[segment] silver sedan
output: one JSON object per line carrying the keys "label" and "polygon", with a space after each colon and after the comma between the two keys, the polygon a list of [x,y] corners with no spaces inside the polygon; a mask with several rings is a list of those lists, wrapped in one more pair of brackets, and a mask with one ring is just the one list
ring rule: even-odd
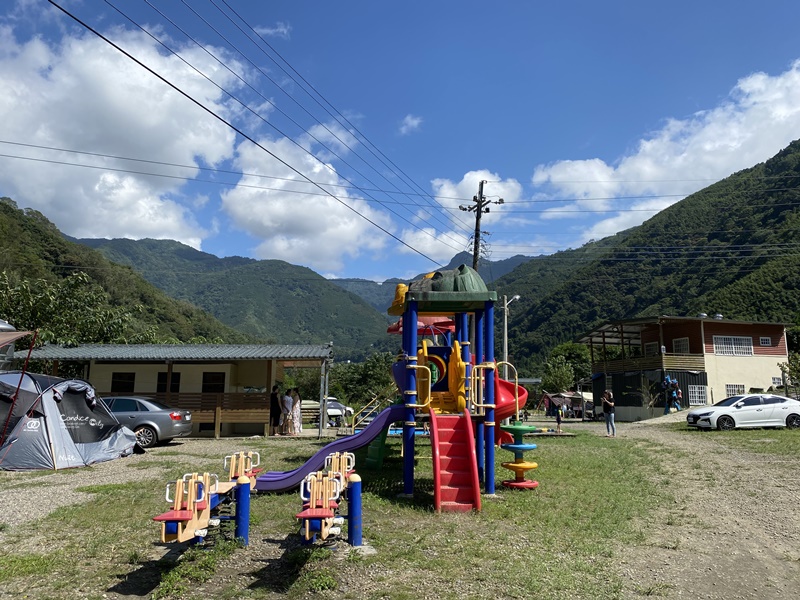
{"label": "silver sedan", "polygon": [[135,432],[138,444],[145,448],[178,437],[188,436],[192,430],[191,412],[189,410],[172,408],[148,398],[138,397],[110,397],[102,398],[119,422]]}

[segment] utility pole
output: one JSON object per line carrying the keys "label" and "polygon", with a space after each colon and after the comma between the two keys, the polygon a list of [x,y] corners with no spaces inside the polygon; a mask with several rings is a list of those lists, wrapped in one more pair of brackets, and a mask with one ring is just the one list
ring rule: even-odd
{"label": "utility pole", "polygon": [[473,248],[473,261],[472,268],[477,272],[479,268],[480,246],[481,226],[480,228],[482,214],[490,212],[488,204],[503,204],[504,200],[501,198],[495,201],[490,201],[485,198],[483,191],[486,180],[480,180],[479,185],[478,194],[473,197],[474,206],[468,206],[460,205],[459,209],[463,211],[474,212],[476,214],[474,235]]}

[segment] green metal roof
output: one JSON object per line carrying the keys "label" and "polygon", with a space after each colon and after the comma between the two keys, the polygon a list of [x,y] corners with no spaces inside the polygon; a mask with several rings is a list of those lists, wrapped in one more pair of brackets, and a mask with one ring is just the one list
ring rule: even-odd
{"label": "green metal roof", "polygon": [[[281,345],[199,344],[87,344],[73,347],[65,347],[54,345],[48,345],[35,349],[31,354],[32,360],[86,361],[198,361],[243,360],[324,360],[333,358],[333,345]],[[25,359],[28,350],[17,350],[14,359]]]}

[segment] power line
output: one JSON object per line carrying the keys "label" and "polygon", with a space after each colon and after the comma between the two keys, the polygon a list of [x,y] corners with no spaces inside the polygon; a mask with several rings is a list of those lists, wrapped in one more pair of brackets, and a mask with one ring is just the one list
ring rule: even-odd
{"label": "power line", "polygon": [[[398,170],[407,185],[420,190],[423,194],[432,198],[429,194],[390,159],[346,117],[327,100],[324,95],[320,92],[309,82],[260,34],[225,0],[222,0],[226,7],[260,39],[262,43],[274,53],[293,73],[288,72],[280,63],[262,49],[262,53],[266,56],[291,79],[313,100],[335,120],[341,124],[345,123],[360,136],[365,148],[388,169],[396,175]],[[309,88],[328,106],[335,112],[336,116],[329,111],[316,97],[307,90],[305,86]],[[210,0],[219,11],[224,14],[214,0]],[[459,221],[463,227],[468,228],[467,224]],[[301,81],[296,80],[292,73],[296,74]]]}
{"label": "power line", "polygon": [[[218,84],[143,27],[108,0],[103,0],[111,7],[168,51],[221,91],[274,130],[281,136],[289,141],[302,151],[327,168],[330,167],[315,155],[258,113],[230,92]],[[336,157],[363,177],[364,176],[355,169],[332,149],[303,127],[231,69],[222,61],[163,13],[153,6],[149,1],[144,1],[165,18],[200,48],[277,110],[299,128]],[[433,235],[418,226],[389,207],[383,206],[396,216],[432,239],[437,239]],[[219,32],[189,6],[192,11],[222,37],[226,42],[230,44],[229,40],[223,36]],[[349,183],[353,183],[337,171],[336,176],[340,177]],[[373,200],[383,205],[378,199],[366,194]],[[452,237],[446,231],[441,234],[448,238]],[[444,244],[455,250],[460,247]],[[242,56],[249,60],[244,54],[239,51]],[[365,177],[373,186],[375,184]],[[259,67],[250,61],[257,69]],[[262,74],[266,75],[259,69]]]}
{"label": "power line", "polygon": [[62,7],[53,0],[48,0],[48,2],[88,30],[113,47],[199,107],[255,145],[292,171],[318,187],[329,196],[341,204],[346,208],[409,249],[435,264],[443,266],[435,260],[423,253],[355,209],[312,181],[301,172],[282,159],[237,127],[204,105],[120,47],[83,21]]}

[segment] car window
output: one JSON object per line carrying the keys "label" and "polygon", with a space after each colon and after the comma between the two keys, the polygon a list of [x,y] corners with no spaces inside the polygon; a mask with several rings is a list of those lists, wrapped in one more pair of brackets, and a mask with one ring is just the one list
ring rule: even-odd
{"label": "car window", "polygon": [[759,396],[750,396],[745,398],[744,397],[743,404],[745,406],[751,406],[760,405],[761,403],[761,397]]}
{"label": "car window", "polygon": [[135,400],[131,398],[117,398],[113,399],[112,410],[114,412],[135,412],[139,411],[139,403]]}
{"label": "car window", "polygon": [[170,411],[173,409],[166,405],[152,400],[148,400],[151,406],[144,403],[139,403],[139,410],[144,411],[160,411],[158,410],[166,411]]}
{"label": "car window", "polygon": [[715,406],[732,406],[743,398],[743,396],[734,396],[722,400],[713,405]]}
{"label": "car window", "polygon": [[787,399],[783,397],[775,396],[764,396],[763,398],[764,404],[779,404],[785,402],[786,402]]}

